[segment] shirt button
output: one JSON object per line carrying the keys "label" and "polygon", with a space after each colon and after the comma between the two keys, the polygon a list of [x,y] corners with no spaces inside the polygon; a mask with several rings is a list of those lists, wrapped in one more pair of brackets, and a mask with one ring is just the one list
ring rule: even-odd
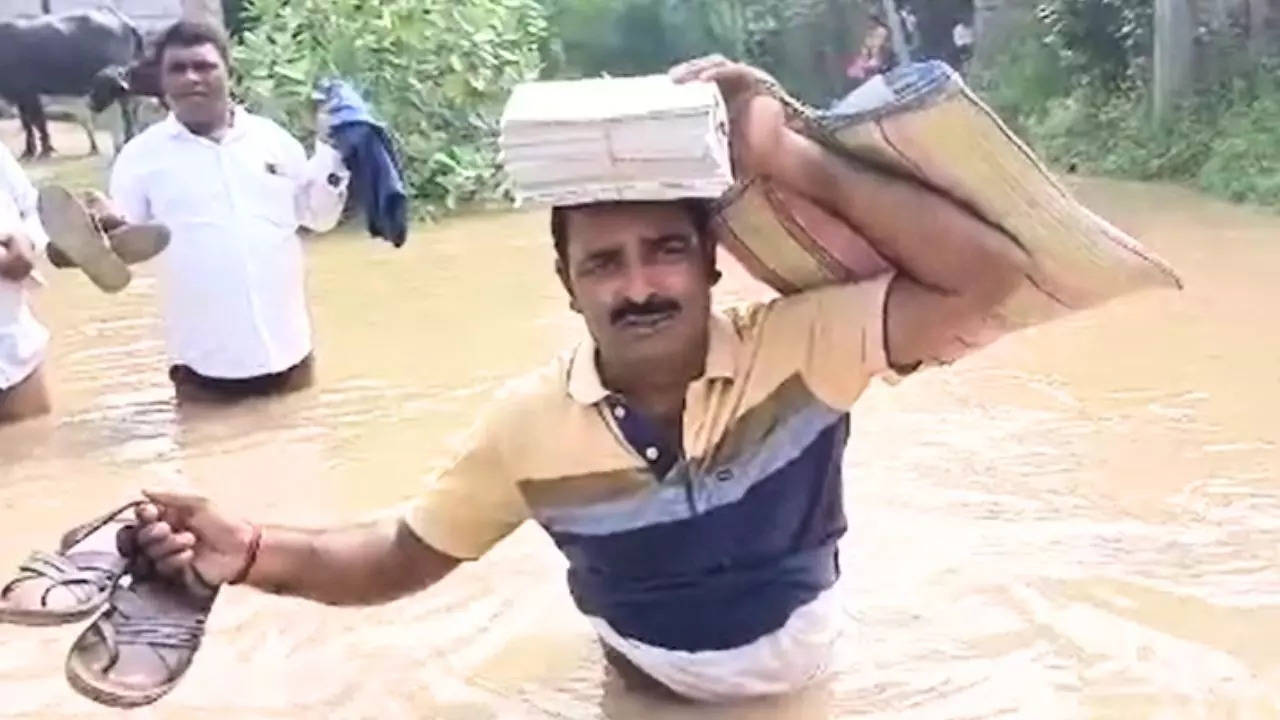
{"label": "shirt button", "polygon": [[650,446],[644,450],[644,455],[648,461],[653,462],[657,461],[660,456],[659,450],[655,447]]}
{"label": "shirt button", "polygon": [[621,420],[626,417],[626,409],[622,406],[618,405],[613,408],[613,414],[616,419]]}

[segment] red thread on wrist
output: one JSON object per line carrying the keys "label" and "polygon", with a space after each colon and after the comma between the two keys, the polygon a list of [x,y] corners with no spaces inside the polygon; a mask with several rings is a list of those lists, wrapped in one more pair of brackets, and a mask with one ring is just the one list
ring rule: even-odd
{"label": "red thread on wrist", "polygon": [[256,525],[252,525],[252,535],[246,552],[244,565],[238,573],[229,581],[228,585],[239,585],[246,581],[252,569],[256,563],[260,548],[262,539],[262,530],[260,526]]}

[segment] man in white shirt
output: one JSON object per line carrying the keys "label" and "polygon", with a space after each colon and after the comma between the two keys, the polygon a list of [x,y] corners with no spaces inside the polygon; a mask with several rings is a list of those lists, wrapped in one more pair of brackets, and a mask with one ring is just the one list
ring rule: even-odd
{"label": "man in white shirt", "polygon": [[309,161],[301,144],[278,125],[232,104],[229,93],[229,57],[225,35],[215,27],[183,20],[159,37],[156,48],[161,64],[161,87],[174,113],[129,142],[117,159],[110,182],[110,194],[117,211],[130,223],[158,223],[169,228],[172,241],[159,258],[162,310],[173,380],[179,400],[211,401],[292,391],[309,386],[313,378],[311,325],[305,296],[304,263],[299,226],[323,233],[336,225],[346,200],[348,173],[335,149],[317,141],[315,154]]}
{"label": "man in white shirt", "polygon": [[42,365],[50,334],[33,316],[27,303],[28,288],[35,284],[33,273],[35,259],[48,244],[48,238],[40,222],[37,211],[37,193],[20,166],[6,148],[0,145],[0,423],[22,420],[50,412],[50,403],[42,372]]}

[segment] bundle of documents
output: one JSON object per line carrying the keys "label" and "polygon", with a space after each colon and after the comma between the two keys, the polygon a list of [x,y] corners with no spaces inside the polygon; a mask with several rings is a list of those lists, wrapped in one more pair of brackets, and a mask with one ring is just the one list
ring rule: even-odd
{"label": "bundle of documents", "polygon": [[733,185],[729,146],[728,120],[724,102],[716,86],[710,83],[675,84],[665,76],[524,83],[515,89],[502,116],[500,145],[504,164],[514,184],[517,202],[568,205],[608,201],[631,201],[718,197]]}

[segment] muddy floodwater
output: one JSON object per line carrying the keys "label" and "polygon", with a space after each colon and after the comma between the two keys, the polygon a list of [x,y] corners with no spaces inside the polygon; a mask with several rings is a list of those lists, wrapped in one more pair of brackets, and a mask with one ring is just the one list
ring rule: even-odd
{"label": "muddy floodwater", "polygon": [[[572,606],[563,579],[565,564],[540,529],[526,525],[490,554],[421,596],[367,610],[333,609],[230,587],[220,597],[197,662],[177,690],[137,718],[729,719],[914,718],[1280,718],[1280,219],[1169,188],[1090,181],[1080,187],[1085,200],[1178,266],[1188,284],[1186,292],[1144,294],[1013,337],[951,368],[872,389],[856,407],[846,477],[850,531],[843,543],[842,594],[849,630],[833,679],[793,698],[718,708],[680,705],[627,692],[605,667],[589,627]],[[152,275],[147,269],[121,296],[103,297],[80,276],[58,272],[36,305],[54,335],[50,371],[57,407],[53,418],[0,431],[0,564],[11,569],[33,548],[52,546],[61,531],[150,486],[192,488],[243,514],[269,522],[312,525],[364,520],[408,500],[500,382],[546,361],[582,332],[555,280],[543,213],[457,219],[417,233],[401,252],[354,233],[309,241],[309,288],[317,334],[318,386],[298,396],[194,414],[176,408],[167,379]],[[0,628],[0,718],[117,718],[74,694],[61,677],[64,654],[78,628]],[[729,303],[762,293],[732,266],[718,299]]]}

